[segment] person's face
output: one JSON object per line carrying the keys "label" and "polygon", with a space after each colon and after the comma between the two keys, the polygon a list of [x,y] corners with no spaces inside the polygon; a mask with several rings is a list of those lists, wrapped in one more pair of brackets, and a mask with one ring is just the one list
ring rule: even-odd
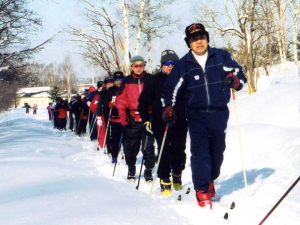
{"label": "person's face", "polygon": [[144,62],[140,61],[135,62],[131,67],[131,71],[132,69],[133,73],[139,75],[143,73],[144,72],[144,68],[145,66]]}
{"label": "person's face", "polygon": [[189,39],[190,47],[195,54],[200,55],[204,55],[206,52],[208,48],[208,43],[207,39],[205,35],[201,35],[203,36],[198,36],[194,38]]}
{"label": "person's face", "polygon": [[107,83],[105,85],[106,89],[108,89],[114,86],[114,83],[112,82]]}
{"label": "person's face", "polygon": [[166,73],[164,74],[169,75],[174,67],[175,63],[176,62],[172,62],[168,61],[168,62],[162,64],[162,70]]}
{"label": "person's face", "polygon": [[122,80],[115,80],[114,83],[115,86],[120,87]]}

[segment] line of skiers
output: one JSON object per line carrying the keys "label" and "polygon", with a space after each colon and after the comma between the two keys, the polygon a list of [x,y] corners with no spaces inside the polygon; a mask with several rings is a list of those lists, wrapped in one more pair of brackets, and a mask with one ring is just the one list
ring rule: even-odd
{"label": "line of skiers", "polygon": [[[131,72],[127,77],[119,71],[97,83],[97,88],[91,87],[82,96],[74,96],[69,105],[61,99],[56,100],[55,112],[56,116],[56,128],[65,129],[66,110],[70,110],[70,129],[75,131],[79,135],[86,133],[86,126],[89,121],[91,141],[98,139],[99,149],[104,149],[107,145],[107,151],[112,157],[112,163],[116,163],[122,144],[128,171],[127,180],[136,180],[136,165],[137,155],[141,149],[143,156],[142,162],[145,167],[143,176],[146,181],[153,181],[153,167],[158,163],[157,175],[160,179],[161,194],[170,195],[172,187],[176,190],[182,189],[182,172],[185,168],[186,158],[185,150],[186,146],[187,131],[189,130],[191,142],[191,160],[192,178],[198,204],[202,207],[212,206],[212,200],[215,195],[214,180],[219,176],[225,148],[226,127],[229,116],[228,104],[231,94],[231,90],[241,90],[246,79],[242,68],[226,50],[209,47],[209,34],[201,23],[193,23],[185,28],[185,41],[190,50],[181,60],[173,50],[164,50],[161,54],[161,68],[157,74],[151,75],[145,71],[146,62],[142,56],[135,56],[131,58]],[[158,155],[155,155],[154,141],[158,145]]]}

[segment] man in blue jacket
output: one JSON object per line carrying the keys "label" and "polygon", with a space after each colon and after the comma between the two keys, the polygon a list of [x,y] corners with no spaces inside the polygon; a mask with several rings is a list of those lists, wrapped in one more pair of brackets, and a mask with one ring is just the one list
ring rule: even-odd
{"label": "man in blue jacket", "polygon": [[162,103],[164,107],[163,114],[163,119],[171,126],[176,122],[176,113],[173,107],[178,96],[184,97],[186,105],[186,110],[188,125],[191,141],[191,161],[192,177],[197,200],[200,207],[208,206],[212,207],[212,199],[215,195],[214,184],[214,180],[219,176],[225,148],[225,141],[226,129],[229,116],[229,111],[227,105],[230,99],[230,89],[241,90],[246,79],[242,68],[233,58],[228,52],[222,49],[213,48],[208,45],[209,41],[209,34],[201,23],[194,23],[185,28],[185,41],[190,50],[175,66],[167,80],[163,90]]}

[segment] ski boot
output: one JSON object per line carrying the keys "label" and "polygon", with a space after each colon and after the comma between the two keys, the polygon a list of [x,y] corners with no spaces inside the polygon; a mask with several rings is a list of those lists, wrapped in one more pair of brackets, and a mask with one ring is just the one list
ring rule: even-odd
{"label": "ski boot", "polygon": [[214,181],[211,181],[210,185],[209,183],[209,187],[208,191],[211,195],[211,198],[214,198],[216,194],[214,183]]}
{"label": "ski boot", "polygon": [[147,169],[147,167],[144,171],[144,178],[146,182],[152,182],[153,181],[152,170],[153,169]]}
{"label": "ski boot", "polygon": [[130,166],[128,167],[128,171],[127,180],[130,181],[134,181],[136,177],[135,176],[136,170],[135,166]]}
{"label": "ski boot", "polygon": [[161,194],[162,196],[166,196],[166,197],[171,195],[171,189],[172,183],[169,178],[165,178],[167,179],[160,179]]}
{"label": "ski boot", "polygon": [[211,193],[207,192],[205,192],[198,190],[197,192],[196,190],[196,195],[197,201],[199,206],[203,208],[209,206],[211,210],[212,208],[212,204]]}
{"label": "ski boot", "polygon": [[180,174],[176,174],[172,173],[173,185],[174,190],[178,191],[182,189],[183,188],[181,178],[181,172]]}

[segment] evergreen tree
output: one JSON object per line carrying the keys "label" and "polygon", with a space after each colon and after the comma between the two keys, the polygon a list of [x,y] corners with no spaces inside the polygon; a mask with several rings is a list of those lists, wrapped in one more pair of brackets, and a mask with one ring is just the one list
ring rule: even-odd
{"label": "evergreen tree", "polygon": [[50,91],[49,94],[49,98],[53,101],[58,97],[62,96],[61,95],[61,91],[58,86],[54,86]]}

